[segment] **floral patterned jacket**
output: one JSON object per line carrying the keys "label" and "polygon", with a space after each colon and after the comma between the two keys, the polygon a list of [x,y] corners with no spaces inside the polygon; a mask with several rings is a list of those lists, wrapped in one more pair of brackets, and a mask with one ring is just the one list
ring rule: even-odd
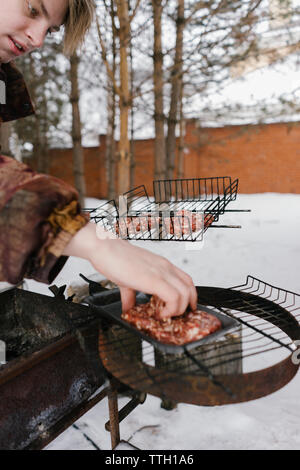
{"label": "floral patterned jacket", "polygon": [[[64,265],[67,259],[62,253],[74,234],[88,222],[88,216],[82,213],[78,201],[78,194],[76,190],[60,179],[44,174],[39,174],[32,170],[26,165],[6,156],[2,155],[0,150],[0,281],[16,284],[24,278],[28,278],[51,284]],[[14,120],[34,114],[34,108],[22,75],[12,63],[0,65],[0,82],[2,94],[0,101],[0,123]]]}

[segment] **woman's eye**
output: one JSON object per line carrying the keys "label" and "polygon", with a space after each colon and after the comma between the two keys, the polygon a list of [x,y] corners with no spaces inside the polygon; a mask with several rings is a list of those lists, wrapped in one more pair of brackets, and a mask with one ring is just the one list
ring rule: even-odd
{"label": "woman's eye", "polygon": [[30,14],[33,17],[37,17],[39,13],[37,9],[32,6],[30,2],[28,2],[28,6]]}

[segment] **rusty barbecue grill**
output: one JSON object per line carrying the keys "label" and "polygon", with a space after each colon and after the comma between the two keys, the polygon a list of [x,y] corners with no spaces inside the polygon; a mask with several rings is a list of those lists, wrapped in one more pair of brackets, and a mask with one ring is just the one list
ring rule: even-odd
{"label": "rusty barbecue grill", "polygon": [[120,307],[117,291],[111,291],[108,295],[95,293],[87,298],[87,302],[104,316],[99,336],[99,353],[103,364],[109,374],[135,390],[178,402],[200,405],[217,405],[247,401],[258,398],[271,393],[287,384],[297,372],[299,361],[295,360],[297,352],[297,342],[300,338],[300,295],[270,285],[249,275],[245,284],[228,289],[212,287],[197,287],[199,307],[203,306],[233,321],[232,328],[223,330],[223,334],[198,342],[191,347],[184,346],[179,349],[175,346],[166,348],[148,337],[147,342],[138,330],[134,330],[117,318],[115,313]]}
{"label": "rusty barbecue grill", "polygon": [[[51,288],[55,298],[15,288],[1,294],[0,305],[0,323],[1,339],[7,346],[7,363],[0,366],[0,449],[42,449],[103,398],[108,397],[109,419],[105,427],[111,432],[112,449],[120,442],[119,422],[145,400],[147,393],[160,397],[165,403],[188,403],[198,405],[216,405],[241,402],[265,396],[286,385],[295,375],[299,367],[300,311],[300,296],[249,276],[245,284],[228,289],[212,287],[197,287],[199,306],[213,312],[222,319],[222,333],[179,348],[159,344],[122,323],[120,316],[120,293],[118,289],[107,289],[95,282],[84,278],[89,284],[89,295],[79,305],[64,297],[65,286]],[[132,398],[122,409],[118,411],[118,394],[122,391]],[[137,298],[140,303],[149,299],[139,292]]]}
{"label": "rusty barbecue grill", "polygon": [[230,177],[212,177],[210,178],[178,179],[174,180],[158,180],[153,182],[153,190],[154,198],[150,198],[144,185],[139,186],[123,194],[119,199],[118,204],[113,200],[109,201],[94,209],[86,209],[90,214],[92,220],[101,225],[107,230],[122,238],[132,240],[201,241],[206,230],[211,227],[223,227],[240,228],[240,226],[234,226],[216,225],[221,215],[227,212],[236,212],[227,209],[228,204],[237,199],[238,179],[232,181]]}

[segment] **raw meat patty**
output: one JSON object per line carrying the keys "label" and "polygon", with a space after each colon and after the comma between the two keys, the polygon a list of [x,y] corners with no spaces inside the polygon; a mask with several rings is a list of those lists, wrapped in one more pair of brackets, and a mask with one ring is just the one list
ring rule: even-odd
{"label": "raw meat patty", "polygon": [[149,302],[145,304],[140,304],[122,314],[121,318],[158,341],[168,344],[181,345],[198,340],[220,329],[222,325],[219,319],[215,316],[206,312],[199,310],[188,312],[182,315],[162,320],[158,319],[157,314],[164,303],[154,295]]}

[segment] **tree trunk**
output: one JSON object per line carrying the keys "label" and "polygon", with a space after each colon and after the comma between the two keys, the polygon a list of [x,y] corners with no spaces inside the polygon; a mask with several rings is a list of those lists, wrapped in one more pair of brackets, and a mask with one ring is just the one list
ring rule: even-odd
{"label": "tree trunk", "polygon": [[181,179],[184,178],[184,166],[185,144],[185,122],[183,110],[183,91],[184,87],[183,82],[183,77],[181,77],[180,91],[180,95],[179,99],[180,103],[180,134],[179,138],[178,155],[177,176],[177,178]]}
{"label": "tree trunk", "polygon": [[108,86],[107,97],[107,103],[108,123],[106,141],[106,170],[108,190],[108,200],[115,199],[116,195],[116,187],[115,183],[116,169],[116,150],[115,139],[116,117],[116,91],[114,85],[116,77],[116,35],[114,1],[111,0],[110,5],[110,13],[112,28],[112,69],[113,79],[112,81],[107,69],[107,82]]}
{"label": "tree trunk", "polygon": [[135,169],[136,165],[135,158],[135,153],[134,130],[134,114],[133,101],[134,89],[133,91],[134,76],[132,48],[132,42],[130,36],[130,91],[131,100],[130,119],[130,188],[134,188],[135,176]]}
{"label": "tree trunk", "polygon": [[108,81],[107,103],[108,123],[107,127],[106,144],[106,173],[108,189],[108,199],[110,200],[115,198],[116,194],[115,180],[116,164],[116,156],[115,133],[115,109],[116,105],[115,100],[115,93],[113,89],[114,88],[110,86],[110,82]]}
{"label": "tree trunk", "polygon": [[[39,134],[40,132],[39,139],[39,171],[46,174],[49,174],[49,168],[50,164],[49,159],[48,131],[49,126],[49,122],[47,118],[47,112],[45,108],[39,111],[41,112],[39,113],[44,114],[43,117],[39,123]],[[43,103],[46,103],[47,101],[45,90],[45,87],[43,90]]]}
{"label": "tree trunk", "polygon": [[182,64],[183,58],[183,34],[185,22],[184,13],[184,0],[178,0],[177,3],[176,37],[176,44],[174,64],[171,74],[171,99],[168,120],[168,130],[166,147],[167,161],[167,179],[174,179],[176,144],[176,127],[178,120],[177,120],[179,105],[180,85],[183,66]]}
{"label": "tree trunk", "polygon": [[154,179],[164,179],[166,176],[166,156],[165,141],[164,124],[165,120],[164,113],[163,86],[164,88],[163,67],[162,34],[162,10],[163,12],[162,0],[152,0],[152,4],[154,24],[154,29],[153,33],[154,39],[154,49],[153,54],[154,72],[153,76],[154,88],[154,104],[155,112],[154,116],[155,126],[155,137],[154,154],[155,170]]}
{"label": "tree trunk", "polygon": [[[47,174],[49,169],[48,154],[46,142],[47,136],[43,133],[41,115],[41,109],[37,108],[35,114],[35,121],[33,141],[33,157],[36,163],[36,167],[38,172]],[[30,58],[30,64],[29,62],[30,72],[33,83],[36,81],[36,77],[35,64],[33,56],[29,56]],[[31,95],[33,102],[37,102],[37,98],[34,85],[31,88]]]}
{"label": "tree trunk", "polygon": [[79,59],[76,53],[71,56],[70,61],[71,96],[72,110],[72,130],[73,152],[73,166],[75,186],[79,194],[79,199],[80,203],[84,208],[84,200],[86,192],[84,173],[84,158],[82,146],[81,125],[79,105],[78,69]]}
{"label": "tree trunk", "polygon": [[130,102],[129,91],[128,48],[128,43],[130,35],[130,25],[128,11],[128,0],[117,0],[117,13],[120,26],[119,30],[120,52],[120,80],[121,96],[119,97],[120,115],[120,130],[119,153],[118,184],[118,188],[119,194],[122,194],[130,189],[130,148],[128,132],[128,126]]}

